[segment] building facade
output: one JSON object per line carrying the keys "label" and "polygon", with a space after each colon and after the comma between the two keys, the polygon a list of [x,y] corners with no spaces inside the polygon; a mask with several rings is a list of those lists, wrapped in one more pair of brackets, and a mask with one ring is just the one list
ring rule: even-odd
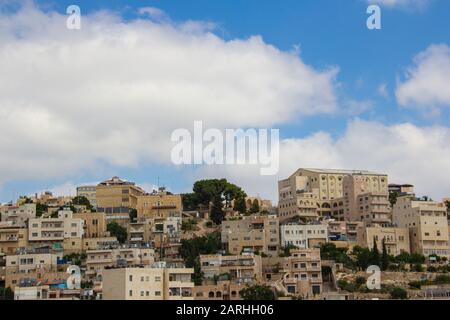
{"label": "building facade", "polygon": [[280,247],[279,226],[279,221],[277,216],[271,215],[258,216],[255,215],[236,220],[227,220],[222,222],[221,241],[231,254],[237,255],[243,252],[262,252],[268,255],[277,255]]}
{"label": "building facade", "polygon": [[418,253],[428,256],[434,254],[439,256],[450,257],[449,238],[448,228],[447,209],[445,204],[431,201],[425,201],[415,198],[415,196],[408,195],[397,198],[397,202],[393,208],[393,219],[395,224],[403,228],[408,228],[410,239],[411,252]]}
{"label": "building facade", "polygon": [[281,243],[281,247],[295,246],[296,247],[306,249],[315,247],[328,242],[328,230],[326,225],[320,224],[309,224],[289,223],[280,226]]}
{"label": "building facade", "polygon": [[194,270],[190,268],[172,268],[168,267],[163,264],[158,264],[154,267],[138,268],[127,268],[107,269],[103,271],[103,285],[102,294],[103,300],[194,300],[193,291],[194,283],[190,280]]}

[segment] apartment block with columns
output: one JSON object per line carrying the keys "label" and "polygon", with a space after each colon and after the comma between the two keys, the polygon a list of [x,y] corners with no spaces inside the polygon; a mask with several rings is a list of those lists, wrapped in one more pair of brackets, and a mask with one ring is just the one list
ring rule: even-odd
{"label": "apartment block with columns", "polygon": [[393,220],[399,227],[408,228],[409,232],[411,252],[418,253],[428,256],[434,254],[445,257],[450,257],[449,236],[449,232],[447,214],[447,208],[445,204],[433,201],[427,201],[417,198],[413,195],[399,196],[396,203],[393,208]]}
{"label": "apartment block with columns", "polygon": [[102,296],[103,300],[194,300],[193,292],[194,284],[191,280],[192,275],[195,271],[191,268],[181,268],[171,267],[164,263],[155,263],[152,267],[138,268],[121,268],[105,269],[103,272],[103,279]]}
{"label": "apartment block with columns", "polygon": [[[300,168],[287,179],[279,181],[278,185],[279,201],[279,207],[278,207],[280,219],[284,220],[296,216],[312,219],[319,217],[331,216],[333,212],[332,203],[335,199],[340,199],[344,197],[344,178],[348,176],[361,176],[372,181],[375,179],[387,187],[387,176],[373,172],[362,170],[313,169]],[[380,177],[386,180],[382,182]],[[369,185],[373,187],[373,183]]]}
{"label": "apartment block with columns", "polygon": [[228,279],[233,283],[252,283],[261,280],[262,270],[262,264],[260,255],[249,254],[225,256],[218,254],[216,255],[200,255],[200,263],[201,269],[204,274],[205,283],[211,282],[216,277],[223,275],[227,275]]}
{"label": "apartment block with columns", "polygon": [[278,255],[278,250],[280,249],[279,220],[277,216],[273,215],[253,215],[251,216],[246,216],[239,219],[226,220],[222,222],[221,237],[222,244],[226,247],[231,254],[238,255],[244,252],[250,253],[253,252],[257,252],[264,253],[271,256],[274,255]]}

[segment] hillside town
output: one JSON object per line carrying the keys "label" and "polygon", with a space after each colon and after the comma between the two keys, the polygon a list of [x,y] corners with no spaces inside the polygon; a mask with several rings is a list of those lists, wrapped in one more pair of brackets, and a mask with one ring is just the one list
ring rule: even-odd
{"label": "hillside town", "polygon": [[[414,186],[398,181],[391,183],[387,174],[365,171],[300,168],[285,179],[278,182],[278,203],[248,194],[240,187],[224,179],[202,180],[195,183],[191,193],[175,194],[161,186],[149,193],[135,183],[116,177],[94,185],[79,185],[74,196],[56,196],[49,192],[20,197],[13,202],[0,205],[0,299],[11,300],[274,300],[325,300],[450,299],[450,267],[449,224],[450,198],[433,200],[429,197],[415,194]],[[380,287],[371,287],[368,280],[374,279],[379,269]]]}

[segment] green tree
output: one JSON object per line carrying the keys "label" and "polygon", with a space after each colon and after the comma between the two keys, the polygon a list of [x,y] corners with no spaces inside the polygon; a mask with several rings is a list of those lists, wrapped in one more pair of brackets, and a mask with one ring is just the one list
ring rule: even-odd
{"label": "green tree", "polygon": [[382,241],[382,248],[381,265],[381,269],[384,271],[388,269],[390,262],[389,255],[387,251],[386,243],[384,238]]}
{"label": "green tree", "polygon": [[252,301],[274,300],[275,300],[275,295],[273,291],[270,286],[264,285],[252,285],[254,286],[249,286],[241,290],[239,293],[243,300]]}
{"label": "green tree", "polygon": [[371,253],[371,258],[370,262],[373,266],[374,265],[380,266],[380,255],[377,244],[375,237],[374,238],[374,244]]}
{"label": "green tree", "polygon": [[233,210],[237,211],[242,214],[245,214],[247,210],[246,208],[245,197],[239,197],[235,199]]}
{"label": "green tree", "polygon": [[224,214],[223,207],[222,199],[219,197],[215,197],[211,204],[211,206],[210,217],[213,222],[218,225],[221,224],[224,218]]}
{"label": "green tree", "polygon": [[231,208],[232,201],[234,200],[247,197],[245,193],[240,187],[230,183],[225,179],[212,179],[208,180],[201,180],[194,183],[193,189],[193,193],[183,195],[183,204],[184,208],[193,210],[201,206],[210,208],[212,219],[216,224],[221,224],[224,216],[223,209],[225,204],[225,208]]}
{"label": "green tree", "polygon": [[44,204],[38,203],[36,205],[36,216],[39,217],[43,215],[43,214],[47,212],[48,208],[48,206]]}
{"label": "green tree", "polygon": [[0,300],[14,300],[14,294],[13,290],[9,287],[5,288],[0,288]]}
{"label": "green tree", "polygon": [[250,213],[258,213],[260,210],[259,203],[257,199],[254,199],[250,209]]}
{"label": "green tree", "polygon": [[367,248],[362,248],[356,245],[353,249],[353,254],[356,258],[356,265],[361,269],[365,270],[366,268],[372,264],[372,252]]}
{"label": "green tree", "polygon": [[181,243],[180,254],[185,261],[186,267],[190,268],[194,268],[193,282],[197,285],[202,285],[203,275],[201,271],[199,256],[202,254],[216,254],[221,248],[221,236],[220,232],[214,232],[202,237],[196,237],[188,240],[184,239]]}
{"label": "green tree", "polygon": [[77,196],[73,198],[72,203],[74,205],[79,205],[86,206],[87,211],[88,210],[92,210],[92,206],[89,200],[84,196]]}
{"label": "green tree", "polygon": [[107,231],[109,231],[111,235],[112,236],[116,237],[120,244],[121,243],[125,243],[127,239],[127,230],[116,222],[117,221],[113,221],[107,224]]}
{"label": "green tree", "polygon": [[391,205],[391,207],[395,207],[394,206],[397,202],[398,197],[398,193],[396,192],[390,192],[389,195],[389,201]]}
{"label": "green tree", "polygon": [[400,300],[404,300],[408,299],[408,295],[406,290],[402,288],[398,287],[394,287],[390,292],[391,299]]}

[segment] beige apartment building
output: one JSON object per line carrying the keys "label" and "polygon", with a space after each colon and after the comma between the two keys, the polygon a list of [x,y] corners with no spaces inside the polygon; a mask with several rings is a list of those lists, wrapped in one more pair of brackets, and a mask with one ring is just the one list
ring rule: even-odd
{"label": "beige apartment building", "polygon": [[168,194],[167,192],[159,191],[158,193],[142,195],[137,198],[137,217],[138,221],[146,219],[166,219],[170,217],[181,217],[182,211],[182,202],[181,195],[177,194]]}
{"label": "beige apartment building", "polygon": [[394,223],[400,227],[409,229],[411,252],[418,253],[428,256],[434,254],[441,256],[450,257],[449,239],[447,213],[447,209],[445,204],[432,201],[426,201],[420,200],[410,195],[399,197],[393,209],[393,217]]}
{"label": "beige apartment building", "polygon": [[76,192],[77,196],[82,197],[84,197],[88,199],[90,203],[93,208],[97,208],[96,189],[97,187],[94,185],[84,185],[86,186],[81,186],[77,187]]}
{"label": "beige apartment building", "polygon": [[243,300],[240,296],[239,292],[247,286],[243,284],[234,283],[231,281],[226,280],[224,281],[217,281],[217,283],[205,284],[198,286],[193,287],[193,295],[195,300],[214,300],[218,301],[239,300]]}
{"label": "beige apartment building", "polygon": [[69,238],[82,238],[84,229],[84,221],[79,218],[74,218],[72,211],[67,209],[58,211],[58,218],[45,218],[29,219],[29,242],[61,242]]}
{"label": "beige apartment building", "polygon": [[68,277],[64,273],[65,269],[63,264],[58,265],[58,260],[62,259],[62,253],[41,252],[35,251],[25,252],[19,254],[7,255],[6,258],[6,265],[5,286],[13,289],[23,281],[44,280],[61,278],[66,279]]}
{"label": "beige apartment building", "polygon": [[28,243],[28,229],[24,228],[20,228],[16,226],[9,224],[0,224],[0,253],[7,254],[14,254],[17,250],[27,248],[29,244]]}
{"label": "beige apartment building", "polygon": [[161,262],[153,266],[155,267],[137,268],[125,268],[107,269],[103,271],[103,287],[102,292],[103,300],[194,300],[193,292],[194,284],[191,280],[192,275],[195,271],[191,268],[171,268]]}
{"label": "beige apartment building", "polygon": [[[333,216],[339,220],[354,221],[363,221],[367,223],[374,224],[386,225],[391,223],[391,214],[388,187],[388,176],[383,174],[373,174],[369,175],[355,174],[343,176],[343,197],[332,203]],[[338,216],[335,215],[335,206],[340,207],[341,202],[343,202],[343,208],[339,208]]]}
{"label": "beige apartment building", "polygon": [[365,226],[364,222],[358,221],[340,221],[329,219],[327,219],[322,221],[323,224],[327,226],[328,231],[329,239],[333,241],[341,241],[358,242],[358,231],[361,227]]}
{"label": "beige apartment building", "polygon": [[[363,176],[371,181],[375,179],[381,183],[385,184],[387,189],[387,176],[368,171],[358,170],[313,169],[308,169],[300,168],[287,179],[279,181],[278,190],[279,188],[279,213],[280,217],[286,216],[299,215],[308,218],[314,218],[318,216],[330,216],[332,212],[331,201],[344,197],[344,177],[354,175]],[[315,207],[311,206],[307,212],[302,208],[297,210],[297,198],[306,199],[312,199],[315,203]],[[385,181],[381,182],[381,177],[385,177]],[[313,212],[314,207],[317,213]]]}
{"label": "beige apartment building", "polygon": [[295,249],[291,251],[291,256],[283,259],[282,272],[284,273],[282,282],[287,294],[289,295],[300,296],[304,298],[312,298],[321,295],[323,290],[322,285],[321,266],[320,249]]}
{"label": "beige apartment building", "polygon": [[205,284],[212,281],[216,277],[223,275],[227,275],[232,283],[247,284],[253,283],[261,280],[262,272],[262,266],[261,257],[258,255],[250,254],[226,256],[218,254],[216,255],[200,255],[200,263],[201,269],[204,274]]}
{"label": "beige apartment building", "polygon": [[258,196],[254,197],[247,197],[245,198],[246,208],[248,212],[252,207],[255,201],[258,204],[260,212],[270,212],[272,209],[273,208],[272,203],[270,200],[265,200]]}
{"label": "beige apartment building", "polygon": [[89,278],[94,278],[102,274],[105,268],[110,268],[120,266],[128,266],[132,267],[139,266],[149,266],[155,262],[155,254],[154,249],[148,248],[122,247],[112,249],[108,248],[103,249],[89,250],[86,251],[86,276]]}
{"label": "beige apartment building", "polygon": [[84,212],[78,213],[73,214],[73,218],[77,219],[81,219],[84,221],[83,226],[83,236],[87,238],[108,237],[109,233],[107,229],[106,217],[104,213],[94,212]]}
{"label": "beige apartment building", "polygon": [[67,238],[63,240],[62,245],[63,250],[64,254],[78,253],[82,253],[88,250],[95,250],[100,248],[109,247],[115,247],[119,245],[116,237],[88,238],[77,238]]}
{"label": "beige apartment building", "polygon": [[129,224],[128,228],[129,242],[135,244],[143,244],[152,243],[158,246],[162,244],[172,243],[176,243],[180,242],[182,221],[181,215],[178,216],[174,216],[163,218],[149,218],[133,223]]}
{"label": "beige apartment building", "polygon": [[361,227],[358,232],[358,245],[362,247],[372,249],[374,246],[375,241],[380,252],[382,251],[383,241],[385,242],[387,253],[390,255],[396,256],[404,252],[410,253],[410,249],[409,232],[408,228],[387,227],[375,226],[370,227]]}
{"label": "beige apartment building", "polygon": [[292,223],[288,223],[280,226],[281,243],[281,247],[285,248],[289,246],[294,246],[298,248],[306,249],[316,247],[328,242],[328,229],[326,225],[320,224],[308,224]]}
{"label": "beige apartment building", "polygon": [[278,217],[273,215],[265,215],[261,216],[255,215],[243,217],[242,219],[228,220],[222,222],[221,239],[222,243],[228,250],[232,254],[236,255],[245,252],[262,252],[270,256],[277,255],[280,248],[279,223]]}
{"label": "beige apartment building", "polygon": [[0,212],[1,222],[9,223],[14,226],[21,227],[26,227],[29,219],[36,217],[36,204],[32,203],[26,203],[19,205],[12,205],[0,206]]}
{"label": "beige apartment building", "polygon": [[122,180],[118,177],[114,177],[109,180],[99,183],[96,188],[97,211],[106,214],[107,221],[113,220],[123,225],[127,224],[129,220],[129,213],[130,209],[136,209],[137,205],[137,198],[145,193],[145,191],[139,187],[135,185],[135,183]]}

